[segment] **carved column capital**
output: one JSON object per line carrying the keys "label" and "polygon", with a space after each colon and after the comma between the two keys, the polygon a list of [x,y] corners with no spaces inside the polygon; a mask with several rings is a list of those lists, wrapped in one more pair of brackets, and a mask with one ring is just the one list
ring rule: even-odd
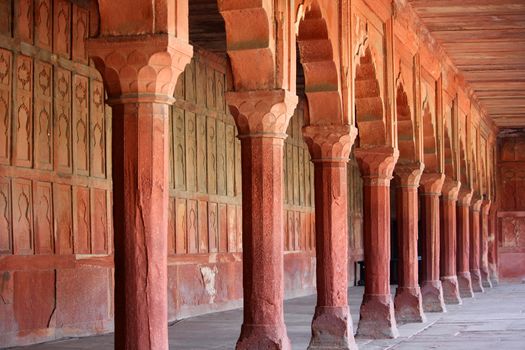
{"label": "carved column capital", "polygon": [[185,67],[190,61],[193,54],[192,46],[168,34],[145,34],[130,36],[108,36],[89,40],[87,44],[88,51],[96,66],[102,75],[109,97],[108,104],[118,104],[139,102],[170,103],[174,101],[173,94],[179,75],[184,71]]}
{"label": "carved column capital", "polygon": [[445,200],[456,201],[458,198],[459,191],[461,187],[461,183],[450,178],[451,177],[446,177],[443,184],[441,192],[442,195]]}
{"label": "carved column capital", "polygon": [[270,90],[239,92],[230,92],[226,93],[226,99],[239,131],[239,137],[244,137],[265,136],[286,138],[286,132],[289,122],[299,100],[296,95],[286,90],[278,89],[280,90]]}
{"label": "carved column capital", "polygon": [[321,162],[325,161],[334,162],[348,162],[351,149],[357,134],[357,129],[350,125],[311,125],[303,128],[303,135],[309,149],[313,162]]}
{"label": "carved column capital", "polygon": [[472,198],[471,203],[471,211],[480,212],[482,203],[483,202],[482,198],[478,195],[474,195]]}
{"label": "carved column capital", "polygon": [[370,148],[357,148],[355,151],[355,155],[359,165],[365,185],[373,186],[376,185],[389,185],[392,178],[394,168],[399,156],[399,152],[398,149],[390,147],[372,147]]}
{"label": "carved column capital", "polygon": [[463,206],[470,206],[473,194],[472,190],[469,189],[465,187],[461,187],[459,192],[458,193],[458,205]]}
{"label": "carved column capital", "polygon": [[483,200],[481,206],[481,210],[483,215],[487,215],[488,217],[490,209],[491,205],[491,201],[489,200]]}
{"label": "carved column capital", "polygon": [[420,162],[415,163],[405,164],[397,164],[394,169],[394,182],[397,187],[405,187],[416,188],[419,186],[422,173],[424,168],[424,164]]}
{"label": "carved column capital", "polygon": [[421,177],[420,185],[422,189],[422,193],[425,194],[440,195],[443,185],[445,179],[445,175],[441,173],[424,173]]}

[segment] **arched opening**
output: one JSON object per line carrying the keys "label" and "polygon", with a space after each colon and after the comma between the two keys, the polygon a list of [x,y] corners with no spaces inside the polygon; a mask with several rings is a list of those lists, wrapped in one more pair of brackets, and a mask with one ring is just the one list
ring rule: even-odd
{"label": "arched opening", "polygon": [[399,84],[397,89],[396,96],[397,124],[399,156],[398,163],[408,163],[416,161],[416,153],[415,140],[414,125],[408,100],[403,84]]}

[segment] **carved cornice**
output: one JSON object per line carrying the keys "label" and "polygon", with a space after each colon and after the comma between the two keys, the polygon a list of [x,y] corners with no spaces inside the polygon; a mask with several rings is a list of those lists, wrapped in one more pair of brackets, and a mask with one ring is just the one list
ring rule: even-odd
{"label": "carved cornice", "polygon": [[397,148],[379,146],[381,147],[361,148],[355,149],[355,155],[360,168],[365,185],[370,186],[378,185],[383,186],[389,185],[392,178],[393,171],[396,163],[399,157],[399,152]]}
{"label": "carved cornice", "polygon": [[443,184],[441,192],[443,200],[455,201],[458,199],[459,191],[461,187],[461,183],[458,181],[456,181],[447,176],[444,181]]}
{"label": "carved cornice", "polygon": [[178,77],[184,70],[186,65],[190,62],[193,52],[192,46],[168,34],[148,34],[146,35],[124,36],[108,36],[89,40],[87,44],[88,51],[96,66],[102,75],[109,97],[108,104],[118,104],[132,102],[147,102],[170,103],[174,101],[173,94]]}
{"label": "carved cornice", "polygon": [[286,138],[286,132],[289,121],[294,112],[298,99],[296,95],[286,90],[279,89],[277,90],[267,90],[243,92],[230,92],[226,93],[226,99],[239,131],[239,137],[253,137],[260,136],[279,137]]}
{"label": "carved cornice", "polygon": [[406,164],[396,164],[394,171],[394,182],[396,187],[403,187],[416,188],[419,186],[422,173],[423,174],[424,164],[419,162],[418,163]]}
{"label": "carved cornice", "polygon": [[348,162],[352,146],[357,135],[357,128],[350,125],[311,125],[303,128],[303,135],[306,143],[307,143],[313,162],[335,161],[342,162]]}
{"label": "carved cornice", "polygon": [[423,195],[440,195],[445,178],[445,175],[441,173],[424,173],[421,177],[420,185],[421,191]]}

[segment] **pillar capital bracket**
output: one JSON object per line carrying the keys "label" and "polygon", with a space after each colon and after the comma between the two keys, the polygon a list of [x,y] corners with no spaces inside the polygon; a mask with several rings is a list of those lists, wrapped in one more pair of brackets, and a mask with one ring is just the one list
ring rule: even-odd
{"label": "pillar capital bracket", "polygon": [[482,204],[483,200],[482,199],[479,195],[475,194],[474,194],[471,201],[471,210],[474,211],[479,212],[481,209]]}
{"label": "pillar capital bracket", "polygon": [[226,99],[236,123],[239,133],[239,138],[252,137],[279,137],[286,138],[286,132],[290,119],[293,114],[299,99],[295,94],[283,89],[277,89],[275,90],[268,90],[237,92],[226,92]]}
{"label": "pillar capital bracket", "polygon": [[451,178],[447,176],[444,181],[443,184],[441,192],[443,199],[451,201],[455,201],[458,199],[459,191],[461,187],[461,182],[454,180]]}
{"label": "pillar capital bracket", "polygon": [[411,163],[401,164],[396,164],[393,172],[394,176],[394,180],[396,187],[405,187],[416,188],[419,186],[422,173],[424,169],[424,164],[420,162],[415,162]]}
{"label": "pillar capital bracket", "polygon": [[458,204],[461,206],[469,206],[471,202],[473,194],[473,191],[467,188],[462,186],[460,189],[460,191],[458,193]]}
{"label": "pillar capital bracket", "polygon": [[483,215],[489,215],[489,213],[491,205],[491,200],[483,200],[481,206],[481,210]]}
{"label": "pillar capital bracket", "polygon": [[112,105],[117,104],[143,102],[170,104],[174,102],[173,94],[179,75],[184,71],[185,67],[190,61],[193,54],[193,49],[191,45],[169,34],[145,34],[129,36],[107,36],[91,39],[87,43],[89,55],[93,60],[97,69],[102,74],[109,98],[108,103]]}
{"label": "pillar capital bracket", "polygon": [[372,186],[377,185],[389,185],[392,178],[393,171],[396,163],[399,157],[399,149],[386,146],[377,146],[379,147],[363,148],[359,148],[355,149],[355,155],[362,173],[363,181],[364,179],[366,185]]}
{"label": "pillar capital bracket", "polygon": [[440,195],[443,185],[445,179],[445,175],[441,173],[428,173],[424,172],[421,177],[420,185],[422,190],[422,194],[431,194]]}
{"label": "pillar capital bracket", "polygon": [[303,128],[303,135],[308,146],[313,162],[348,162],[351,149],[357,134],[357,128],[350,125],[310,125]]}

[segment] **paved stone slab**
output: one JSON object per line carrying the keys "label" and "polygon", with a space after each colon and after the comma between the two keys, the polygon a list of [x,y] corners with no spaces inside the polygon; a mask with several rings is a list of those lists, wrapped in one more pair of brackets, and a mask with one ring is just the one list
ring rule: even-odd
{"label": "paved stone slab", "polygon": [[[427,313],[427,322],[422,324],[407,324],[399,327],[400,337],[392,340],[376,340],[358,339],[357,343],[360,350],[382,350],[386,349],[407,350],[436,349],[459,350],[484,349],[525,350],[525,284],[500,284],[496,288],[488,289],[482,294],[476,294],[476,298],[463,300],[463,305],[447,305],[448,313]],[[238,309],[181,320],[169,327],[170,348],[180,350],[232,350],[239,335],[242,319],[242,310]],[[289,336],[295,349],[300,350],[307,348],[310,338],[310,326],[315,304],[315,295],[289,300],[285,304],[285,318]],[[113,349],[113,334],[100,336],[72,339],[36,345],[18,349],[41,350],[100,350]],[[349,288],[350,307],[353,318],[354,332],[357,326],[358,313],[363,291],[361,287]]]}

